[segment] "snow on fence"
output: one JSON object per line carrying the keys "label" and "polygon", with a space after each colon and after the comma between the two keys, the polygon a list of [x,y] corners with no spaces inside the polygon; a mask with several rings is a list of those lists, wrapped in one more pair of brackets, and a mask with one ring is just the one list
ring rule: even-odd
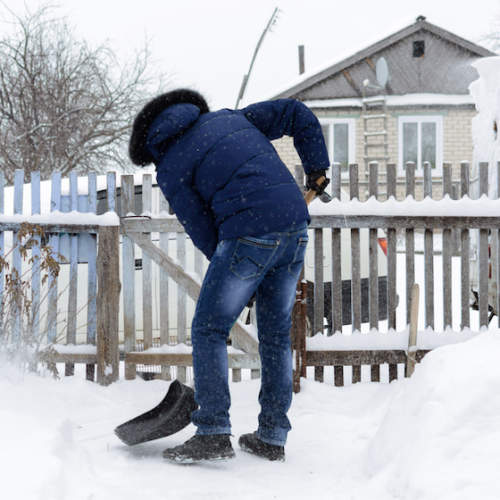
{"label": "snow on fence", "polygon": [[[344,374],[355,382],[361,380],[361,365],[371,366],[370,379],[380,380],[381,365],[392,381],[407,358],[410,289],[419,281],[423,295],[417,359],[439,344],[464,340],[489,323],[489,314],[500,311],[499,297],[495,292],[499,269],[497,252],[500,223],[498,200],[466,199],[470,189],[470,164],[461,163],[460,201],[451,201],[446,196],[453,192],[450,164],[443,165],[443,201],[396,200],[396,166],[388,165],[386,177],[388,201],[377,201],[378,164],[372,163],[368,183],[372,198],[360,203],[357,165],[350,165],[349,193],[341,197],[341,182],[338,169],[332,168],[332,193],[335,199],[326,205],[316,200],[309,206],[312,218],[305,274],[294,313],[293,336],[296,358],[296,374],[306,375],[307,367],[314,367],[315,378],[323,381],[326,367],[332,367],[336,386],[344,384]],[[149,372],[149,376],[187,380],[191,364],[190,325],[207,261],[191,242],[149,174],[115,176],[114,172],[99,178],[93,173],[84,178],[53,176],[51,182],[41,181],[38,173],[31,174],[30,184],[24,184],[24,172],[18,171],[13,187],[5,188],[0,176],[0,246],[3,253],[10,247],[22,222],[43,226],[52,250],[66,258],[55,286],[49,287],[47,299],[40,311],[41,332],[54,347],[50,350],[52,362],[66,363],[66,375],[72,375],[74,362],[87,364],[87,377],[94,380],[94,366],[100,366],[98,380],[106,384],[115,379],[118,356],[125,362],[125,378],[132,379],[139,372]],[[252,378],[259,376],[259,361],[255,326],[246,322],[247,309],[231,331],[232,344],[229,349],[229,365],[235,382],[241,379],[241,369],[250,369]],[[119,214],[120,235],[106,240],[104,212],[113,212],[114,224]],[[406,165],[406,194],[411,197],[415,191],[415,165]],[[488,193],[488,165],[480,164],[480,193]],[[430,165],[424,167],[424,193],[431,196],[433,180]],[[106,306],[112,311],[119,299],[119,318],[117,338],[112,318],[104,313]],[[31,282],[35,304],[42,293],[36,271]],[[477,274],[476,309],[471,311],[471,288]],[[15,250],[11,258],[14,267],[24,266]],[[379,240],[382,234],[386,241],[387,257],[383,256]],[[424,251],[422,257],[415,252],[421,240]],[[435,251],[436,241],[442,242],[438,257]],[[97,290],[109,298],[99,300]],[[0,278],[0,292],[4,283],[4,274]],[[300,300],[307,293],[307,304]]]}
{"label": "snow on fence", "polygon": [[[314,367],[316,380],[324,380],[324,367],[333,367],[334,384],[342,386],[346,369],[353,382],[361,381],[361,365],[371,365],[370,376],[372,381],[380,381],[380,364],[388,365],[388,380],[394,380],[398,375],[398,364],[406,363],[411,306],[410,300],[413,284],[420,281],[423,295],[422,321],[426,331],[419,333],[417,360],[438,345],[465,340],[471,336],[471,297],[476,297],[473,306],[479,311],[474,317],[476,331],[487,327],[493,314],[500,312],[500,294],[496,293],[500,270],[498,246],[500,234],[500,200],[488,200],[488,163],[479,164],[479,199],[470,200],[470,163],[461,162],[460,201],[451,200],[452,188],[451,164],[443,164],[443,200],[432,200],[432,168],[427,162],[424,167],[424,201],[415,202],[415,164],[406,164],[406,200],[396,201],[396,165],[388,165],[386,175],[388,201],[377,201],[378,163],[372,162],[369,169],[369,200],[359,203],[358,165],[350,165],[350,201],[341,200],[341,182],[338,168],[332,171],[332,202],[325,204],[316,199],[310,207],[314,262],[314,274],[301,294],[308,293],[309,311],[296,309],[296,322],[310,324],[311,328],[294,329],[295,345],[297,353],[296,372],[305,377],[307,366]],[[386,287],[381,293],[378,260],[380,228],[384,230],[387,260]],[[348,280],[343,280],[344,268],[341,241],[350,237]],[[363,290],[360,269],[363,258],[368,260],[369,275],[366,280],[367,290]],[[416,241],[419,237],[423,239],[424,255],[416,267]],[[438,237],[442,242],[440,255],[441,269],[436,269],[435,241]],[[360,231],[368,231],[368,248],[360,249]],[[500,164],[492,165],[498,184],[493,191],[500,192]],[[471,279],[471,273],[477,280],[477,287]],[[324,260],[326,255],[331,256],[329,263]]]}
{"label": "snow on fence", "polygon": [[[47,346],[40,356],[48,363],[65,363],[65,375],[74,375],[74,363],[87,364],[87,379],[94,380],[96,363],[98,367],[98,381],[105,383],[117,377],[115,362],[120,357],[125,363],[125,377],[132,380],[138,372],[148,377],[177,378],[186,381],[192,361],[190,342],[190,324],[201,282],[208,263],[203,255],[193,246],[176,217],[168,213],[168,204],[157,188],[153,190],[153,176],[149,173],[116,177],[115,173],[97,177],[94,173],[78,178],[75,173],[65,180],[56,172],[49,181],[40,181],[40,173],[34,172],[26,185],[24,171],[16,171],[14,186],[5,187],[2,176],[0,180],[0,245],[3,255],[11,250],[9,260],[20,275],[32,272],[33,307],[38,339]],[[232,331],[233,344],[229,350],[229,366],[232,370],[233,380],[241,380],[241,368],[250,368],[254,377],[258,375],[260,365],[254,328],[239,322]],[[37,255],[45,242],[61,265],[58,278],[49,280],[44,289],[40,289],[39,269],[29,270],[29,257]],[[19,229],[24,222],[43,229],[45,241],[40,241],[29,251],[28,259],[23,263],[14,242]],[[107,326],[99,332],[99,306],[110,307],[110,316],[101,313],[102,321],[111,319],[114,306],[98,297],[100,293],[118,294],[119,314],[116,340]],[[110,244],[103,236],[101,253],[100,227],[110,220],[121,229],[114,252],[104,250]],[[104,354],[99,358],[99,339],[105,342]],[[5,279],[3,273],[0,277],[0,297]],[[110,266],[118,267],[109,275]]]}
{"label": "snow on fence", "polygon": [[[61,177],[58,172],[53,175],[50,184],[45,181],[42,190],[39,171],[31,174],[29,189],[25,189],[23,170],[16,170],[13,187],[5,187],[4,177],[0,172],[0,255],[5,263],[0,276],[0,302],[3,312],[9,311],[10,317],[2,317],[0,340],[10,343],[29,342],[29,346],[36,345],[41,358],[50,363],[64,362],[66,375],[74,374],[74,363],[87,363],[87,377],[93,381],[97,364],[97,381],[106,384],[118,378],[117,342],[118,338],[118,295],[114,279],[118,270],[119,219],[114,213],[96,216],[97,185],[95,173],[89,175],[86,195],[79,195],[77,174],[70,175],[66,192],[61,191]],[[48,274],[48,281],[43,280],[45,258],[41,255],[45,247],[60,266],[59,274]],[[77,320],[84,310],[86,314],[85,329],[86,347],[82,349],[75,348],[77,333]],[[17,276],[29,286],[30,290],[18,280],[17,291],[24,291],[24,302],[13,306],[13,289],[7,286]],[[109,204],[111,209],[114,192],[115,176],[111,173],[108,177]],[[31,244],[25,246],[24,258],[18,235],[26,230]],[[59,350],[55,345],[61,342],[74,347]],[[87,272],[83,277],[80,262],[86,262]],[[83,280],[86,286],[85,295],[77,293],[84,288],[78,280]],[[50,344],[50,348],[44,349],[43,344]],[[79,252],[86,255],[79,259]]]}

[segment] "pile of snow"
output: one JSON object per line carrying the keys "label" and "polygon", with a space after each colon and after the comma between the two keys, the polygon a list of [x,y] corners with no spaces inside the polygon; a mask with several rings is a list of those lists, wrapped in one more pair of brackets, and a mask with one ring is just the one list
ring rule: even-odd
{"label": "pile of snow", "polygon": [[[474,100],[478,114],[472,119],[472,132],[474,147],[474,166],[481,162],[489,162],[490,166],[489,173],[489,197],[497,197],[496,165],[500,158],[500,57],[488,57],[479,59],[473,65],[479,74],[479,78],[470,84],[469,90]],[[496,122],[497,131],[493,130]]]}
{"label": "pile of snow", "polygon": [[236,459],[226,462],[183,466],[167,463],[162,458],[162,449],[180,444],[194,433],[193,425],[167,438],[131,447],[124,446],[112,432],[115,426],[155,406],[164,396],[170,383],[164,381],[122,380],[105,388],[84,380],[84,365],[77,365],[77,376],[55,380],[18,372],[0,358],[0,462],[2,498],[29,500],[137,500],[184,499],[251,500],[262,499],[367,500],[423,500],[500,499],[500,466],[500,333],[484,333],[465,343],[440,348],[426,356],[411,380],[400,380],[390,383],[362,383],[341,388],[333,387],[333,373],[325,370],[325,384],[303,379],[301,392],[295,396],[289,415],[293,428],[286,447],[286,463],[271,463],[238,450],[237,436],[255,429],[258,411],[259,380],[247,380],[231,384],[232,406],[231,411]]}
{"label": "pile of snow", "polygon": [[483,334],[465,343],[443,347],[428,354],[417,368],[412,378],[399,384],[380,426],[370,444],[366,458],[366,465],[374,483],[382,483],[393,498],[416,499],[500,499],[500,482],[497,477],[500,466],[500,335],[497,331]]}

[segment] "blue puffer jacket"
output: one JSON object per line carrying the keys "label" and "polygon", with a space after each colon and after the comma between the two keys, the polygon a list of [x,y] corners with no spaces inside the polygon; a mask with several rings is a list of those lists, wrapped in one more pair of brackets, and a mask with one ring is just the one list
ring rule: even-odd
{"label": "blue puffer jacket", "polygon": [[186,103],[175,104],[167,108],[157,116],[149,131],[146,145],[154,159],[157,170],[157,182],[178,218],[195,244],[210,259],[219,240],[244,236],[256,236],[309,222],[309,214],[301,192],[289,170],[281,160],[270,141],[286,135],[292,136],[306,173],[316,170],[323,170],[329,167],[328,154],[318,120],[310,110],[299,101],[288,99],[253,104],[241,110],[223,110],[201,114],[197,106]]}

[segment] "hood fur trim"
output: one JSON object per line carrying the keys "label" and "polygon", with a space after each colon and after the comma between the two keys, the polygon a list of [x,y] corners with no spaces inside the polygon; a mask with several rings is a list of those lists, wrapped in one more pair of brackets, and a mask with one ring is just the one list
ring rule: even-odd
{"label": "hood fur trim", "polygon": [[197,92],[190,89],[177,89],[158,96],[145,105],[136,117],[133,124],[132,131],[129,143],[129,155],[133,164],[140,166],[145,166],[149,164],[153,161],[153,157],[146,147],[146,142],[149,129],[157,116],[165,109],[174,104],[185,103],[190,103],[197,106],[202,114],[210,111],[209,110],[207,103],[203,96]]}

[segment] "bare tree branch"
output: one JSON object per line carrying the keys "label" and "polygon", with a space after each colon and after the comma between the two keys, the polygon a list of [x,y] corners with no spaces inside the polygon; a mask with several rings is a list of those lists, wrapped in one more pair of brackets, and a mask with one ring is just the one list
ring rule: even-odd
{"label": "bare tree branch", "polygon": [[[149,75],[149,53],[146,45],[128,64],[120,65],[113,50],[105,44],[94,48],[84,41],[76,38],[65,20],[54,16],[54,7],[44,6],[33,12],[27,11],[22,17],[10,12],[11,23],[14,29],[0,36],[0,164],[8,180],[12,181],[14,169],[24,169],[27,174],[38,169],[45,179],[55,170],[65,173],[75,169],[81,172],[119,168],[129,166],[126,147],[132,121],[141,104],[157,91],[151,88],[153,79]],[[158,84],[162,83],[162,77],[156,77]]]}

